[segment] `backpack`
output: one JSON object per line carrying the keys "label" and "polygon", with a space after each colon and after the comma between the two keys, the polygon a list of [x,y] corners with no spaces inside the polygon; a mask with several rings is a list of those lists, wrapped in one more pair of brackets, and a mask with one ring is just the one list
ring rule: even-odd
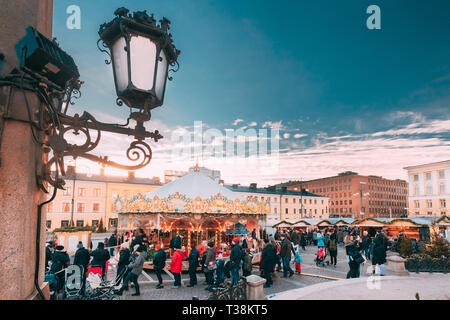
{"label": "backpack", "polygon": [[333,239],[329,241],[329,248],[331,251],[335,251],[337,248],[337,246],[336,239]]}

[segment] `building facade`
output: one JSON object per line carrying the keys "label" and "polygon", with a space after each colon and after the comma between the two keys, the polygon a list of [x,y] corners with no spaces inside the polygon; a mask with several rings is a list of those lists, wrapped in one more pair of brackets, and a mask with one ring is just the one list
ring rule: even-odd
{"label": "building facade", "polygon": [[247,198],[254,198],[260,201],[267,201],[270,205],[270,213],[267,214],[267,219],[273,221],[288,219],[313,218],[329,218],[329,198],[324,196],[320,196],[306,191],[300,192],[288,190],[284,187],[278,188],[274,187],[266,188],[257,188],[257,184],[252,184],[248,187],[236,185],[229,185],[225,186],[230,190],[240,194]]}
{"label": "building facade", "polygon": [[404,169],[408,171],[409,186],[408,199],[408,207],[409,215],[418,217],[425,216],[435,216],[450,215],[450,160],[438,162],[421,165],[405,167]]}
{"label": "building facade", "polygon": [[101,220],[105,229],[110,229],[116,227],[118,222],[118,215],[113,206],[114,199],[122,197],[128,197],[139,194],[144,194],[158,188],[161,184],[158,179],[136,178],[133,172],[129,172],[128,177],[97,175],[90,175],[82,173],[76,173],[73,167],[69,167],[66,176],[66,183],[64,191],[58,191],[54,201],[48,204],[48,211],[46,223],[48,231],[63,227],[69,226],[72,214],[74,226],[98,226]]}
{"label": "building facade", "polygon": [[303,190],[329,198],[330,217],[351,217],[355,218],[366,217],[402,217],[407,215],[407,205],[408,183],[403,180],[395,180],[387,179],[377,176],[364,176],[351,172],[349,173],[343,173],[337,176],[329,177],[306,181],[297,181],[288,183],[286,187],[289,190],[298,191]]}

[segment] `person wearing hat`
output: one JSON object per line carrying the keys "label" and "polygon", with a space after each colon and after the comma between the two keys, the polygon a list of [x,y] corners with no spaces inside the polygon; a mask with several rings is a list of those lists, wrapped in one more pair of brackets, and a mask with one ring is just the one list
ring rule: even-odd
{"label": "person wearing hat", "polygon": [[64,246],[60,245],[55,248],[55,252],[53,255],[52,260],[52,264],[50,269],[50,273],[55,274],[56,274],[57,280],[58,281],[57,290],[59,290],[63,288],[65,274],[63,270],[69,265],[70,265],[70,259],[68,254],[64,250]]}
{"label": "person wearing hat", "polygon": [[130,271],[124,280],[123,284],[121,288],[117,293],[118,295],[122,295],[124,290],[128,290],[128,284],[130,281],[133,282],[136,292],[131,296],[140,296],[140,289],[138,279],[141,274],[143,270],[143,266],[146,259],[147,254],[145,250],[145,247],[141,245],[138,248],[136,252],[137,256],[135,260],[128,266]]}
{"label": "person wearing hat", "polygon": [[78,248],[75,254],[74,261],[74,265],[78,265],[83,267],[84,273],[86,270],[90,260],[90,256],[89,251],[85,248],[84,247],[82,242],[80,240],[76,248]]}
{"label": "person wearing hat", "polygon": [[157,245],[156,248],[157,251],[153,259],[154,270],[158,279],[158,284],[155,289],[160,289],[164,288],[163,283],[162,277],[161,275],[166,263],[166,252],[164,251],[164,247],[162,243],[161,245]]}
{"label": "person wearing hat", "polygon": [[241,248],[239,244],[239,237],[238,239],[237,237],[232,240],[232,244],[230,256],[231,266],[232,284],[237,286],[239,279],[239,275],[240,263],[242,259],[242,252]]}
{"label": "person wearing hat", "polygon": [[173,275],[175,280],[174,284],[172,288],[176,289],[180,287],[181,285],[181,280],[182,262],[185,256],[185,247],[183,246],[179,249],[175,248],[175,252],[172,258],[170,271]]}
{"label": "person wearing hat", "polygon": [[210,286],[214,284],[214,275],[213,277],[214,268],[216,257],[216,251],[214,248],[214,242],[210,241],[209,243],[208,241],[208,247],[204,255],[205,259],[204,263],[205,267],[204,271],[206,280],[206,284]]}
{"label": "person wearing hat", "polygon": [[89,254],[93,257],[91,264],[92,267],[98,266],[96,267],[101,267],[102,271],[102,278],[104,278],[105,274],[106,266],[106,262],[110,259],[110,255],[108,251],[104,248],[105,246],[103,242],[99,242],[97,247],[98,248]]}

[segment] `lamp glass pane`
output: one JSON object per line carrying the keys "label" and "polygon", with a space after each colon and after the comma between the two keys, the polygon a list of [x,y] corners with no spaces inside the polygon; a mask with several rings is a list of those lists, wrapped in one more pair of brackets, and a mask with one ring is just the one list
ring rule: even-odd
{"label": "lamp glass pane", "polygon": [[139,89],[147,91],[153,89],[154,77],[156,58],[156,46],[150,39],[140,36],[133,36],[130,41],[130,48],[131,74],[131,80],[134,86]]}
{"label": "lamp glass pane", "polygon": [[114,60],[114,69],[116,80],[117,89],[120,93],[127,88],[128,84],[128,70],[127,51],[125,50],[126,46],[126,42],[124,37],[120,37],[114,44],[112,48],[112,53],[114,57],[113,62]]}
{"label": "lamp glass pane", "polygon": [[156,96],[158,100],[162,100],[162,97],[164,92],[165,84],[167,76],[167,72],[168,64],[164,50],[161,50],[160,55],[162,59],[161,61],[158,61],[158,65],[155,88]]}

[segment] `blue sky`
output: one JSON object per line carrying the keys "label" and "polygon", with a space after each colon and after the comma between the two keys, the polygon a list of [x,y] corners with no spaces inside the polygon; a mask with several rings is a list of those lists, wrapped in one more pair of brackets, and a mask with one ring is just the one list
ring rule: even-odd
{"label": "blue sky", "polygon": [[[191,128],[195,120],[202,120],[206,127],[221,129],[243,127],[261,128],[276,123],[281,130],[280,172],[264,172],[263,165],[252,171],[247,167],[233,168],[217,165],[228,182],[258,182],[267,184],[288,179],[315,178],[348,170],[397,178],[405,178],[403,166],[450,159],[450,1],[379,1],[349,0],[344,2],[332,1],[261,1],[247,0],[207,1],[201,0],[131,1],[92,1],[56,0],[54,4],[54,34],[63,49],[70,53],[78,64],[84,85],[82,89],[83,95],[71,112],[89,110],[103,120],[126,117],[127,111],[116,106],[111,67],[104,64],[105,56],[96,49],[98,25],[112,19],[114,10],[124,5],[132,11],[143,10],[154,13],[158,20],[164,16],[171,20],[175,45],[183,51],[179,60],[181,68],[167,87],[165,105],[153,111],[152,120],[167,135],[176,127]],[[169,164],[157,155],[170,149],[170,141],[162,140],[154,147],[155,157],[150,168],[141,174],[162,175],[162,169],[186,169],[178,164]],[[368,30],[366,26],[366,8],[374,3],[381,8],[381,30]],[[81,8],[81,30],[68,30],[66,8],[74,3]],[[205,163],[216,168],[214,162]]]}

